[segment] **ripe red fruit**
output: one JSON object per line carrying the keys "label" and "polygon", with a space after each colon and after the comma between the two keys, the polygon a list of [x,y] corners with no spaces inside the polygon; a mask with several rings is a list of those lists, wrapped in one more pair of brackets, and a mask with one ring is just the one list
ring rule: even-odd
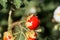
{"label": "ripe red fruit", "polygon": [[11,40],[11,36],[7,36],[3,38],[5,39],[3,40]]}
{"label": "ripe red fruit", "polygon": [[28,40],[35,40],[37,39],[33,38],[29,37]]}
{"label": "ripe red fruit", "polygon": [[33,17],[32,15],[28,21],[27,19],[26,26],[31,30],[35,30],[38,26],[40,22],[38,18],[38,17],[33,15]]}
{"label": "ripe red fruit", "polygon": [[8,32],[4,32],[3,39],[4,40],[13,40],[12,37],[12,35]]}

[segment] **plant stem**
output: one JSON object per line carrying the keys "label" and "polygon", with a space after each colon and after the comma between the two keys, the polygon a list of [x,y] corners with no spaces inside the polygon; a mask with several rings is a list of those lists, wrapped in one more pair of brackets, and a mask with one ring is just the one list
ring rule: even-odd
{"label": "plant stem", "polygon": [[11,13],[12,15],[12,10],[9,11],[8,23],[8,31],[10,31],[12,27],[11,24],[12,24]]}

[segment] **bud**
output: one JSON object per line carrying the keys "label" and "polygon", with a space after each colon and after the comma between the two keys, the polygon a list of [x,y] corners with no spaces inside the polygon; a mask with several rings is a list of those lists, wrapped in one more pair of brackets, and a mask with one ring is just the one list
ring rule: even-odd
{"label": "bud", "polygon": [[36,9],[37,8],[34,7],[30,8],[29,13],[36,13]]}

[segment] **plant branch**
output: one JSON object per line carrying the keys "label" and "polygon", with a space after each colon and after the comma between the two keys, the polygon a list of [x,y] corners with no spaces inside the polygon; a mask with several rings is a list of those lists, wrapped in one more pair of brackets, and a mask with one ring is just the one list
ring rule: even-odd
{"label": "plant branch", "polygon": [[11,17],[12,11],[11,9],[9,12],[8,23],[8,31],[11,30],[11,29],[12,25],[11,27],[12,21]]}

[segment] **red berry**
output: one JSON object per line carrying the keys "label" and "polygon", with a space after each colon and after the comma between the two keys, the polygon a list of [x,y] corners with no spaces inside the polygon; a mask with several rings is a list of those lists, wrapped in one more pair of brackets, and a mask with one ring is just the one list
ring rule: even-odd
{"label": "red berry", "polygon": [[28,40],[35,40],[37,39],[33,38],[29,37]]}
{"label": "red berry", "polygon": [[11,39],[11,36],[8,36],[9,39]]}
{"label": "red berry", "polygon": [[3,38],[5,39],[3,40],[11,40],[11,36],[7,36]]}
{"label": "red berry", "polygon": [[4,32],[3,40],[11,40],[12,39],[12,35],[8,32]]}
{"label": "red berry", "polygon": [[39,20],[37,16],[32,16],[27,22],[28,26],[27,26],[30,30],[34,30],[38,27],[39,23]]}

